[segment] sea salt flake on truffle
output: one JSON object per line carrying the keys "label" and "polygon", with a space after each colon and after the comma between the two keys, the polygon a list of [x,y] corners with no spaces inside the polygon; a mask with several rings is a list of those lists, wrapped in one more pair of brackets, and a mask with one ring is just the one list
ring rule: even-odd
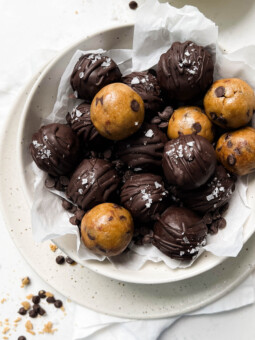
{"label": "sea salt flake on truffle", "polygon": [[135,122],[134,125],[137,126],[138,126],[139,122]]}
{"label": "sea salt flake on truffle", "polygon": [[80,72],[79,74],[79,78],[82,79],[84,76],[84,72]]}
{"label": "sea salt flake on truffle", "polygon": [[41,146],[43,145],[37,142],[39,141],[35,140],[32,142],[36,149],[40,147]]}
{"label": "sea salt flake on truffle", "polygon": [[134,171],[141,171],[143,169],[141,168],[134,168]]}
{"label": "sea salt flake on truffle", "polygon": [[145,136],[149,138],[153,137],[154,133],[152,129],[149,129],[145,134]]}
{"label": "sea salt flake on truffle", "polygon": [[138,77],[134,77],[131,82],[131,85],[135,85],[140,83],[140,81]]}
{"label": "sea salt flake on truffle", "polygon": [[193,147],[195,143],[194,141],[190,141],[192,142],[187,142],[187,145],[191,147]]}
{"label": "sea salt flake on truffle", "polygon": [[83,190],[81,188],[78,190],[79,194],[83,194]]}
{"label": "sea salt flake on truffle", "polygon": [[82,185],[89,183],[88,182],[87,178],[83,178],[85,179],[82,179]]}
{"label": "sea salt flake on truffle", "polygon": [[78,98],[78,92],[76,91],[74,91],[74,94],[75,98]]}
{"label": "sea salt flake on truffle", "polygon": [[82,112],[76,109],[75,111],[76,117],[81,117],[82,116]]}
{"label": "sea salt flake on truffle", "polygon": [[154,182],[156,189],[163,187],[162,186],[162,185],[157,182]]}

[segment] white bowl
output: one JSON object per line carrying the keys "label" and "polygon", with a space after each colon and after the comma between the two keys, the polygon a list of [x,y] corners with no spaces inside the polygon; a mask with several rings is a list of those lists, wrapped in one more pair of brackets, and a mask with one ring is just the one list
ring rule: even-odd
{"label": "white bowl", "polygon": [[[34,174],[24,170],[31,161],[31,157],[28,151],[28,146],[31,141],[32,134],[40,127],[42,119],[51,112],[55,102],[59,81],[71,57],[77,49],[88,50],[102,48],[107,50],[114,48],[132,48],[133,26],[122,26],[98,33],[88,38],[86,38],[76,43],[58,55],[43,71],[31,90],[22,114],[17,143],[18,151],[18,166],[25,195],[30,207],[32,207]],[[176,281],[186,279],[202,273],[220,264],[225,258],[221,257],[217,257],[205,251],[195,262],[191,267],[184,269],[177,269],[173,270],[169,268],[163,263],[159,263],[147,262],[140,271],[122,270],[117,269],[108,261],[83,261],[79,259],[76,253],[76,241],[73,235],[67,235],[54,241],[63,252],[72,257],[75,261],[92,270],[108,277],[122,281],[145,284],[156,284]],[[244,228],[244,241],[247,241],[253,232],[254,210],[252,215],[249,219]],[[249,184],[248,198],[253,207],[255,204],[255,199],[253,194],[255,191],[255,180]]]}

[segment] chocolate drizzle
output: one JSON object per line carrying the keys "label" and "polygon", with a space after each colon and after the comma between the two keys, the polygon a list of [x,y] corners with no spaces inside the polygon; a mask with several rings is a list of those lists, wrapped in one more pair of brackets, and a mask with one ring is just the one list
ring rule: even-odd
{"label": "chocolate drizzle", "polygon": [[72,130],[68,125],[54,123],[44,126],[42,126],[39,131],[35,133],[32,137],[32,141],[29,148],[33,159],[38,167],[42,170],[54,176],[65,175],[69,174],[77,164],[79,153],[79,141],[77,137]]}
{"label": "chocolate drizzle", "polygon": [[196,188],[204,184],[211,176],[215,170],[216,164],[216,157],[215,152],[211,144],[203,137],[194,134],[192,135],[183,135],[176,139],[167,142],[164,149],[162,166],[166,178],[169,183],[188,190]]}
{"label": "chocolate drizzle", "polygon": [[213,81],[213,73],[214,67],[211,55],[202,47],[197,45],[190,41],[187,41],[183,43],[177,42],[173,43],[170,49],[165,53],[161,55],[158,65],[158,81],[161,88],[169,98],[185,101],[195,98],[205,93]]}
{"label": "chocolate drizzle", "polygon": [[180,260],[187,260],[191,259],[198,254],[199,250],[206,242],[207,227],[203,220],[193,212],[185,208],[172,206],[165,210],[160,217],[157,217],[157,221],[154,226],[154,234],[152,243],[163,253],[172,258]]}
{"label": "chocolate drizzle", "polygon": [[91,101],[97,92],[102,88],[110,83],[119,82],[121,78],[121,74],[119,69],[117,65],[110,57],[104,56],[100,54],[88,54],[81,56],[75,66],[70,79],[71,85],[74,91],[77,91],[77,97],[83,99]]}

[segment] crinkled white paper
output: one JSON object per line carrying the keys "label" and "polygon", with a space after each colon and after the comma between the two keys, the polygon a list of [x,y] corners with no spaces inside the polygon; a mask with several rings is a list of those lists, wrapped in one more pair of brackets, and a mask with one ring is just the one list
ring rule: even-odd
{"label": "crinkled white paper", "polygon": [[[250,46],[234,52],[228,55],[223,55],[220,51],[217,44],[218,30],[214,23],[205,17],[195,7],[186,6],[178,10],[167,3],[161,5],[155,0],[148,0],[137,12],[137,23],[134,31],[133,50],[87,51],[77,51],[72,58],[61,79],[56,102],[53,111],[43,123],[58,122],[65,123],[65,116],[75,105],[80,104],[79,100],[73,98],[73,93],[69,81],[71,73],[76,62],[83,53],[94,52],[102,53],[113,58],[120,68],[121,72],[125,75],[133,71],[142,71],[155,66],[159,59],[160,55],[166,51],[174,41],[182,41],[191,40],[209,50],[215,61],[215,79],[229,77],[238,77],[244,79],[255,88],[255,69],[252,65],[251,55],[255,57],[255,48]],[[34,167],[36,176],[34,201],[32,211],[32,220],[33,234],[36,241],[40,242],[67,234],[77,234],[77,251],[80,259],[95,259],[102,261],[105,257],[92,254],[80,241],[78,228],[69,223],[69,217],[72,215],[63,209],[59,197],[60,193],[55,190],[50,192],[44,186],[45,174]],[[204,249],[218,256],[237,256],[243,244],[243,227],[251,211],[247,202],[247,177],[237,179],[236,189],[230,202],[230,206],[225,215],[227,227],[219,231],[217,235],[208,235],[207,244]],[[171,268],[189,267],[193,262],[183,262],[171,259],[163,254],[156,248],[151,245],[136,246],[131,242],[130,251],[109,260],[117,266],[128,269],[139,270],[146,261],[158,262],[163,261]]]}

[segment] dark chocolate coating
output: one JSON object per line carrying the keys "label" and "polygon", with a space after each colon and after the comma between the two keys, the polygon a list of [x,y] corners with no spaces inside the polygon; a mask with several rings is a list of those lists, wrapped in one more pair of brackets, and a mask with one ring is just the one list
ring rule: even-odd
{"label": "dark chocolate coating", "polygon": [[73,170],[77,164],[79,153],[79,142],[78,138],[69,126],[62,124],[54,123],[41,127],[32,137],[32,142],[29,148],[33,159],[39,168],[44,171],[54,176],[65,175],[69,174]]}
{"label": "dark chocolate coating", "polygon": [[184,189],[185,190],[190,190],[199,187],[207,182],[214,172],[216,167],[216,155],[213,147],[208,140],[201,136],[192,134],[193,135],[183,135],[166,143],[163,154],[163,159],[162,163],[164,174],[169,184],[175,185]]}
{"label": "dark chocolate coating", "polygon": [[152,171],[160,167],[162,162],[162,155],[165,143],[168,141],[167,136],[163,132],[158,129],[156,125],[144,123],[137,133],[136,133],[127,139],[118,143],[117,148],[117,154],[120,159],[130,168],[137,172],[142,171]]}
{"label": "dark chocolate coating", "polygon": [[121,204],[128,210],[129,210],[134,218],[142,222],[149,222],[154,218],[155,214],[160,213],[164,210],[165,206],[165,199],[168,193],[165,189],[163,180],[160,176],[149,173],[143,174],[137,174],[130,177],[121,188],[120,196]]}
{"label": "dark chocolate coating", "polygon": [[163,103],[161,96],[161,92],[156,76],[149,71],[144,71],[142,72],[134,72],[122,78],[123,83],[129,86],[140,95],[144,102],[145,110],[146,115],[144,119],[148,118],[146,116],[149,115],[157,113],[157,111],[161,110]]}
{"label": "dark chocolate coating", "polygon": [[181,191],[181,190],[177,193],[179,198],[181,199],[185,206],[199,213],[204,214],[222,207],[224,205],[229,201],[235,189],[235,184],[236,178],[228,173],[222,165],[218,165],[215,172],[208,182],[199,188],[191,191]]}
{"label": "dark chocolate coating", "polygon": [[121,73],[117,65],[110,57],[104,56],[100,54],[87,54],[80,57],[73,70],[70,81],[72,87],[75,92],[76,97],[90,101],[91,101],[98,91],[108,84],[116,82],[120,82],[121,78]]}
{"label": "dark chocolate coating", "polygon": [[68,198],[78,205],[82,210],[87,210],[92,208],[98,204],[106,202],[108,198],[117,188],[119,183],[119,179],[116,171],[110,162],[105,160],[99,159],[84,159],[80,164],[75,171],[71,177],[66,193]]}
{"label": "dark chocolate coating", "polygon": [[213,82],[213,76],[214,66],[212,56],[202,47],[190,41],[187,41],[183,43],[177,42],[173,43],[170,49],[165,53],[161,55],[158,65],[157,74],[159,85],[167,97],[171,99],[176,99],[181,101],[185,101],[196,98],[204,94]]}
{"label": "dark chocolate coating", "polygon": [[80,137],[84,144],[91,147],[95,147],[101,145],[101,147],[104,143],[103,141],[104,139],[98,132],[94,126],[91,120],[90,115],[90,104],[84,103],[83,103],[73,108],[72,113],[68,113],[66,117],[66,120],[74,132]]}
{"label": "dark chocolate coating", "polygon": [[154,238],[152,242],[161,252],[172,258],[180,260],[187,260],[191,259],[198,254],[200,247],[206,244],[207,227],[203,220],[192,211],[188,209],[179,207],[171,206],[163,212],[163,213],[157,220],[154,226]]}

